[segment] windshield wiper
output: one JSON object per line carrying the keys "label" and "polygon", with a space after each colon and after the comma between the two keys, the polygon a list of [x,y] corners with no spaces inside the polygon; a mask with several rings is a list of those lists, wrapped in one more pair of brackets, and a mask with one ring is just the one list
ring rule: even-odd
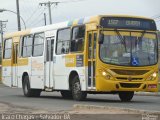
{"label": "windshield wiper", "polygon": [[121,41],[125,48],[126,53],[127,51],[127,47],[126,46],[124,37],[122,37],[122,36],[118,30],[117,29],[115,30],[118,36],[118,37]]}
{"label": "windshield wiper", "polygon": [[[147,31],[143,31],[141,36],[140,36],[138,40],[140,41],[141,39],[141,42],[143,38],[146,32]],[[149,48],[147,46],[147,50],[148,56],[147,58],[150,65],[150,61],[149,52]],[[149,44],[149,43],[148,42],[148,44]]]}
{"label": "windshield wiper", "polygon": [[[147,54],[148,54],[147,58],[150,65],[151,59],[150,59],[149,50],[150,48],[149,48],[146,46],[147,49]],[[141,36],[139,37],[139,39],[138,39],[139,41],[141,40],[141,42],[146,32],[146,31],[143,31]],[[148,42],[150,42],[148,41]],[[149,44],[149,43],[148,44]]]}
{"label": "windshield wiper", "polygon": [[[118,37],[121,41],[125,48],[126,53],[127,52],[127,48],[125,42],[125,40],[122,36],[117,29],[115,29],[116,33],[117,33]],[[110,63],[112,63],[113,59],[113,57],[111,57]]]}
{"label": "windshield wiper", "polygon": [[147,31],[143,31],[141,36],[140,36],[138,40],[140,41],[140,39],[141,41],[144,36],[146,32]]}

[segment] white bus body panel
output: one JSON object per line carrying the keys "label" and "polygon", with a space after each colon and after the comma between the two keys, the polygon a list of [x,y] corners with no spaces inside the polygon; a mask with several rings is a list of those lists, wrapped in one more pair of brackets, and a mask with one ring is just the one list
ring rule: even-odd
{"label": "white bus body panel", "polygon": [[55,62],[54,60],[54,70],[55,88],[57,90],[69,90],[69,76],[72,71],[76,71],[79,76],[81,87],[82,91],[85,91],[86,89],[85,73],[85,67],[66,67],[65,64],[65,55],[56,55],[54,58]]}
{"label": "white bus body panel", "polygon": [[54,68],[53,72],[54,72],[55,85],[55,89],[56,89],[59,90],[57,89],[64,90],[62,89],[66,90],[69,90],[69,84],[68,79],[67,68],[65,66],[65,55],[58,55],[53,58],[54,60]]}
{"label": "white bus body panel", "polygon": [[2,73],[3,73],[2,77],[2,81],[4,85],[11,87],[12,85],[12,76],[11,78],[12,74],[12,71],[11,66],[3,66],[2,69]]}
{"label": "white bus body panel", "polygon": [[31,75],[30,84],[31,88],[42,89],[44,88],[44,56],[42,55],[43,56],[32,57],[31,60]]}
{"label": "white bus body panel", "polygon": [[[29,82],[31,79],[31,57],[26,58],[28,59],[28,65],[22,65],[24,66],[19,65],[18,68],[18,87],[22,88],[22,77],[24,73],[27,73],[29,77]],[[23,59],[22,57],[21,59]],[[25,58],[24,57],[24,59],[25,59]],[[19,63],[18,62],[18,64],[19,64]]]}

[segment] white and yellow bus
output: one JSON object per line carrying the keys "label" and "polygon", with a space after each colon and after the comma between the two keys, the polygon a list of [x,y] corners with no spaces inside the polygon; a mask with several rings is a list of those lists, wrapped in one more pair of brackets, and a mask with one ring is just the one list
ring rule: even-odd
{"label": "white and yellow bus", "polygon": [[158,48],[157,29],[154,20],[147,18],[131,16],[115,16],[99,15],[97,16],[84,18],[46,26],[26,30],[7,34],[6,33],[3,48],[3,82],[6,86],[23,88],[24,95],[28,97],[34,96],[40,96],[42,91],[60,91],[64,98],[72,98],[75,100],[84,100],[88,94],[118,94],[122,102],[123,101],[130,101],[134,95],[134,92],[140,91],[151,92],[158,92]]}

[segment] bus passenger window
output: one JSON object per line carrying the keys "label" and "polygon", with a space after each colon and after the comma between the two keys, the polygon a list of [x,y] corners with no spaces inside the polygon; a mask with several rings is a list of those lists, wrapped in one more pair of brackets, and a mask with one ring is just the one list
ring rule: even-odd
{"label": "bus passenger window", "polygon": [[44,33],[37,33],[39,34],[35,34],[34,38],[33,49],[33,56],[42,56],[43,55],[44,45],[44,36],[45,38]]}
{"label": "bus passenger window", "polygon": [[56,54],[67,54],[69,52],[69,48],[70,36],[70,30],[71,32],[70,28],[66,28],[68,29],[63,29],[58,31],[57,43],[56,50]]}
{"label": "bus passenger window", "polygon": [[22,57],[30,57],[32,54],[32,47],[33,39],[33,35],[27,35],[29,36],[24,36],[22,40],[22,52],[21,53]]}
{"label": "bus passenger window", "polygon": [[12,39],[8,39],[4,41],[4,53],[3,58],[6,59],[10,59],[11,58],[12,44]]}
{"label": "bus passenger window", "polygon": [[47,38],[46,45],[46,61],[53,61],[53,57],[54,45],[54,37],[50,37],[52,38]]}
{"label": "bus passenger window", "polygon": [[71,48],[71,52],[82,51],[83,51],[84,47],[84,43],[85,33],[85,26],[79,26],[74,28],[73,29],[72,33]]}

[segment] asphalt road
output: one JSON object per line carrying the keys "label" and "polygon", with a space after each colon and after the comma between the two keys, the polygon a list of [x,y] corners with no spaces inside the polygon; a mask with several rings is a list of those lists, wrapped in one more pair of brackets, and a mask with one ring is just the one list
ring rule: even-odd
{"label": "asphalt road", "polygon": [[101,106],[107,106],[125,108],[129,108],[141,110],[158,111],[160,111],[160,96],[139,96],[135,95],[132,101],[127,103],[122,103],[119,99],[118,95],[88,95],[86,101],[76,102],[78,101],[71,100],[67,100],[62,98],[59,92],[53,92],[45,93],[47,92],[42,92],[41,97],[37,98],[28,98],[23,96],[23,94],[22,89],[5,87],[6,86],[0,85],[0,102],[9,103],[14,105],[30,107],[37,109],[45,109],[51,111],[52,111],[71,110],[74,104],[94,105]]}

